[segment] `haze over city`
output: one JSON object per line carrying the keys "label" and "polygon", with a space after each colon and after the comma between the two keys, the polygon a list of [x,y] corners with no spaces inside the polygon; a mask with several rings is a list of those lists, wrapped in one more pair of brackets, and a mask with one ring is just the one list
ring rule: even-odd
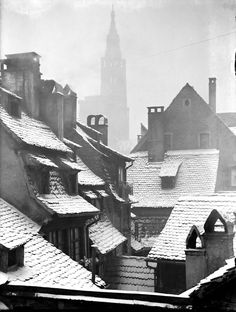
{"label": "haze over city", "polygon": [[14,1],[2,1],[2,57],[6,54],[19,52],[34,51],[41,55],[41,70],[44,79],[54,78],[63,85],[67,83],[76,91],[79,101],[88,95],[98,94],[100,87],[100,58],[104,55],[106,38],[109,28],[111,7],[113,3],[116,16],[116,24],[120,39],[122,55],[127,61],[127,96],[130,109],[130,128],[131,138],[135,138],[141,122],[147,125],[147,106],[156,105],[168,106],[179,91],[187,82],[208,102],[208,77],[217,77],[217,108],[218,112],[227,111],[236,111],[235,104],[235,96],[234,55],[236,43],[235,1],[189,0],[176,1],[172,0],[140,1],[105,1],[59,0],[20,0]]}

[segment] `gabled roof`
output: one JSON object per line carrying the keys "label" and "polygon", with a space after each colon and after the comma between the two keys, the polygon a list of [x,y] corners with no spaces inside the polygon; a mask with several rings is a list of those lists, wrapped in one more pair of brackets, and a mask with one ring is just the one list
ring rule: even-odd
{"label": "gabled roof", "polygon": [[106,272],[105,276],[107,281],[112,289],[128,290],[135,291],[149,291],[154,292],[154,269],[147,267],[144,257],[127,256],[123,256],[115,257],[109,257],[107,266],[105,267]]}
{"label": "gabled roof", "polygon": [[[0,225],[11,238],[13,229],[15,234],[14,240],[20,240],[24,235],[24,238],[30,238],[24,247],[24,266],[12,271],[7,272],[9,283],[16,285],[26,285],[39,286],[58,287],[74,289],[92,289],[96,290],[98,288],[91,282],[92,274],[83,267],[43,238],[38,234],[39,226],[2,199],[0,199]],[[96,285],[103,288],[106,284],[98,277],[96,277]]]}
{"label": "gabled roof", "polygon": [[63,152],[72,153],[72,150],[65,145],[62,141],[60,141],[47,125],[40,121],[30,117],[23,112],[22,111],[21,118],[17,118],[12,116],[8,114],[4,108],[0,106],[0,123],[9,134],[20,143],[24,143],[28,145],[46,149],[50,150]]}
{"label": "gabled roof", "polygon": [[[192,86],[187,83],[186,84],[179,92],[165,110],[163,116],[164,119],[167,113],[172,110],[172,106],[176,104],[176,100],[183,95],[188,95],[191,93],[196,102],[203,107],[203,105],[206,109],[206,113],[208,110],[211,114],[215,115],[217,120],[222,124],[223,124],[235,135],[236,131],[232,128],[236,126],[236,113],[219,113],[215,114],[211,109],[211,108],[206,102],[196,91]],[[147,132],[134,147],[131,152],[132,153],[136,153],[136,152],[148,150],[148,130]]]}
{"label": "gabled roof", "polygon": [[235,127],[236,125],[236,112],[227,112],[225,113],[217,113],[217,116],[229,127]]}
{"label": "gabled roof", "polygon": [[[184,150],[168,151],[165,155],[163,162],[148,162],[148,152],[138,152],[131,155],[134,160],[133,166],[128,169],[127,178],[129,183],[133,183],[133,194],[138,202],[133,204],[133,207],[150,207],[154,208],[163,207],[173,207],[181,195],[191,193],[205,193],[214,192],[215,189],[217,173],[219,157],[219,152],[216,150],[197,150]],[[175,185],[173,188],[163,189],[161,183],[161,174],[165,171],[170,173],[167,174],[172,174],[173,166],[171,167],[168,165],[175,163],[178,170],[176,177]]]}
{"label": "gabled roof", "polygon": [[81,159],[78,155],[77,158],[77,162],[78,164],[82,169],[81,173],[80,171],[77,177],[78,181],[78,184],[88,186],[103,186],[105,183],[101,178],[96,175],[93,171],[89,169]]}
{"label": "gabled roof", "polygon": [[53,213],[55,213],[61,216],[84,215],[92,214],[96,214],[99,213],[99,209],[92,205],[87,201],[85,199],[78,195],[73,196],[65,195],[44,194],[40,194],[42,195],[37,196],[38,200],[48,209]]}
{"label": "gabled roof", "polygon": [[236,211],[236,193],[227,193],[218,193],[207,195],[200,195],[184,196],[180,198],[172,211],[170,216],[164,228],[156,240],[151,250],[148,255],[148,259],[154,259],[185,260],[186,239],[193,225],[196,225],[201,228],[203,227],[208,217],[215,208],[226,220],[233,222],[235,218],[233,213]]}
{"label": "gabled roof", "polygon": [[[86,126],[79,122],[77,122],[77,125],[80,129],[80,134],[88,141],[99,151],[105,156],[112,157],[117,157],[125,161],[127,161],[129,162],[133,160],[129,157],[118,152],[104,144],[100,141],[100,137],[102,134],[96,130],[88,126]],[[81,132],[82,130],[83,132],[83,133]]]}
{"label": "gabled roof", "polygon": [[102,254],[106,254],[116,248],[125,241],[128,239],[120,233],[112,224],[111,222],[105,214],[103,214],[99,220],[91,226],[89,228],[89,237],[92,241],[97,247],[98,251]]}

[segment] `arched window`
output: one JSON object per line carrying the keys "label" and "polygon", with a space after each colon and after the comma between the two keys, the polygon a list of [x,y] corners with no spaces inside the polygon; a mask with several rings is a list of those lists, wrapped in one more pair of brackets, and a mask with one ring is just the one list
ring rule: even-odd
{"label": "arched window", "polygon": [[104,125],[105,123],[105,117],[104,116],[100,116],[100,118],[98,120],[98,124],[100,125]]}

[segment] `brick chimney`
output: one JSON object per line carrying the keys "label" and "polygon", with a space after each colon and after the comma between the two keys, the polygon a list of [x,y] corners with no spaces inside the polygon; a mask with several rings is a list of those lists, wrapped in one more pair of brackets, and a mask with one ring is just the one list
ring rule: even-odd
{"label": "brick chimney", "polygon": [[156,106],[154,107],[148,107],[148,158],[149,162],[151,162],[162,161],[164,156],[164,138],[163,119],[164,107],[162,106]]}
{"label": "brick chimney", "polygon": [[23,104],[25,108],[29,115],[35,118],[39,118],[39,97],[40,77],[41,77],[39,60],[40,56],[34,52],[27,52],[29,53],[7,54],[4,63],[6,68],[2,72],[2,86],[10,90],[23,98]]}
{"label": "brick chimney", "polygon": [[101,115],[89,115],[87,118],[87,125],[95,130],[100,132],[102,135],[101,140],[103,144],[107,145],[108,143],[108,122],[107,118],[100,114]]}
{"label": "brick chimney", "polygon": [[64,88],[64,110],[63,114],[64,122],[64,132],[66,133],[71,131],[72,129],[76,127],[77,106],[77,97],[76,93],[71,90],[71,89],[67,84]]}
{"label": "brick chimney", "polygon": [[64,116],[63,118],[64,110],[64,91],[62,86],[53,80],[41,80],[41,96],[40,115],[41,119],[50,127],[51,127],[54,132],[61,140],[64,136]]}
{"label": "brick chimney", "polygon": [[[186,258],[186,287],[188,289],[194,286],[202,279],[215,271],[225,264],[225,260],[234,257],[233,244],[234,233],[233,229],[234,225],[230,222],[226,222],[218,212],[217,210],[213,210],[206,221],[202,233],[198,231],[196,226],[193,226],[186,241],[186,245],[187,249],[185,250]],[[201,244],[197,247],[196,241],[197,237]]]}
{"label": "brick chimney", "polygon": [[216,113],[216,78],[209,78],[209,105],[213,112]]}

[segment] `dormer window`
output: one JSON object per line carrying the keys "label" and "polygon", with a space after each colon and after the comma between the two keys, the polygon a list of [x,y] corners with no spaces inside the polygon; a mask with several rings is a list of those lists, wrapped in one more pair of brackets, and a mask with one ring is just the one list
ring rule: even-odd
{"label": "dormer window", "polygon": [[9,248],[6,246],[2,245],[2,246],[0,249],[0,269],[2,272],[6,272],[12,270],[17,269],[17,267],[20,267],[24,265],[24,245],[21,245],[14,248]]}
{"label": "dormer window", "polygon": [[38,189],[40,194],[48,194],[49,192],[49,172],[47,171],[40,171],[40,173],[38,177]]}
{"label": "dormer window", "polygon": [[15,248],[16,249],[9,250],[8,255],[8,268],[10,268],[17,265],[17,249]]}
{"label": "dormer window", "polygon": [[177,158],[178,159],[169,159],[167,158],[163,163],[160,171],[159,176],[161,179],[161,185],[163,189],[170,189],[175,187],[178,171],[182,163],[182,160]]}
{"label": "dormer window", "polygon": [[175,184],[175,177],[169,177],[165,176],[167,177],[162,177],[161,180],[161,184],[163,189],[169,189],[174,188]]}
{"label": "dormer window", "polygon": [[118,182],[120,183],[125,181],[124,176],[125,176],[124,173],[124,168],[121,166],[119,166],[118,169]]}

